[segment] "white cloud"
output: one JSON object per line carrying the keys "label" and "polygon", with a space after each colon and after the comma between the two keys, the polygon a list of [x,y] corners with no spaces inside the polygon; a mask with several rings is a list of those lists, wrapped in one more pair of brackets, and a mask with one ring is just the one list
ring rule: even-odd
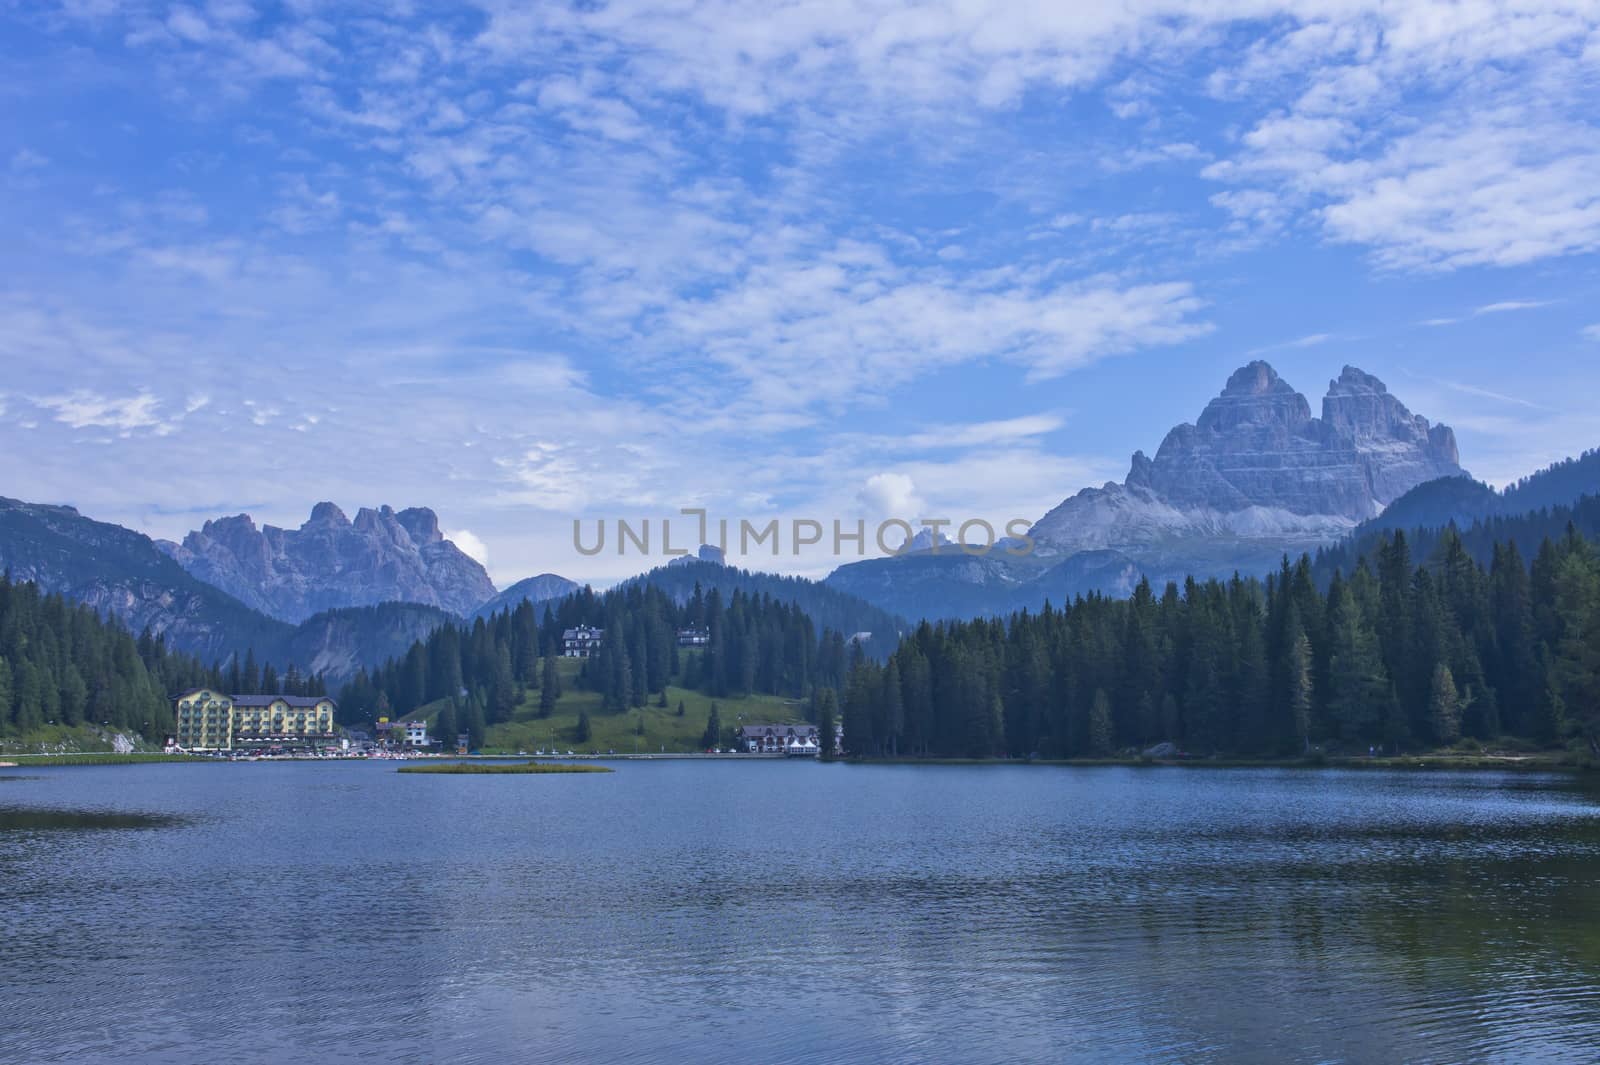
{"label": "white cloud", "polygon": [[1477,306],[1464,315],[1435,317],[1424,320],[1418,324],[1433,327],[1438,327],[1456,324],[1478,317],[1536,309],[1553,305],[1558,301],[1551,300],[1507,300]]}
{"label": "white cloud", "polygon": [[145,392],[129,397],[115,398],[87,390],[78,390],[67,394],[38,397],[34,399],[36,405],[53,411],[57,421],[78,429],[96,427],[113,429],[126,433],[136,429],[161,427],[163,423],[156,413],[160,405],[155,395]]}
{"label": "white cloud", "polygon": [[203,43],[212,37],[211,27],[197,13],[190,9],[180,7],[174,9],[168,17],[166,25],[172,32],[187,41],[198,43]]}
{"label": "white cloud", "polygon": [[486,544],[470,530],[464,528],[454,531],[445,531],[444,535],[446,539],[454,543],[461,551],[481,565],[488,566],[489,556]]}
{"label": "white cloud", "polygon": [[[1055,377],[1099,360],[1183,343],[1248,312],[1248,278],[1217,262],[1250,243],[1319,239],[1356,246],[1385,268],[1430,271],[1537,262],[1597,247],[1593,81],[1594,11],[1564,3],[1132,0],[1128,4],[686,3],[495,5],[486,22],[415,4],[361,13],[297,2],[264,19],[236,0],[100,8],[93,38],[60,38],[62,59],[116,41],[116,70],[148,79],[151,105],[104,125],[111,137],[235,129],[235,139],[174,156],[142,203],[103,164],[64,154],[48,163],[73,211],[19,203],[49,254],[31,305],[0,318],[11,393],[99,397],[101,428],[153,437],[200,410],[262,426],[220,448],[180,431],[138,458],[167,481],[68,449],[39,458],[35,484],[84,484],[118,502],[232,493],[301,515],[305,496],[395,499],[422,482],[495,549],[497,569],[511,576],[540,549],[564,551],[574,510],[687,506],[706,496],[751,507],[858,506],[857,487],[891,472],[926,506],[1036,515],[1082,484],[1126,468],[1044,449],[1065,419],[1053,413],[940,426],[916,417],[911,382],[1002,388]],[[143,409],[116,398],[180,370],[189,400]],[[1048,125],[1102,88],[1114,132]],[[37,170],[44,157],[17,153],[13,170]]]}
{"label": "white cloud", "polygon": [[1554,301],[1546,300],[1510,300],[1481,305],[1473,310],[1473,316],[1504,313],[1541,308],[1552,305]]}
{"label": "white cloud", "polygon": [[537,95],[538,106],[561,116],[574,129],[596,133],[614,140],[628,142],[640,140],[650,132],[633,107],[620,99],[599,95],[599,78],[591,71],[582,79],[564,76],[553,78],[544,83]]}
{"label": "white cloud", "polygon": [[1600,169],[1600,133],[1556,123],[1529,130],[1522,115],[1507,114],[1495,119],[1478,118],[1465,128],[1431,131],[1401,138],[1384,158],[1344,169],[1350,177],[1320,214],[1332,239],[1373,246],[1377,261],[1387,266],[1449,269],[1474,265],[1508,266],[1600,248],[1600,190],[1593,182]]}
{"label": "white cloud", "polygon": [[926,504],[917,494],[914,480],[905,474],[890,472],[883,472],[869,476],[857,496],[859,502],[875,517],[896,517],[905,520],[914,520],[924,513]]}
{"label": "white cloud", "polygon": [[1062,416],[1053,414],[1034,414],[999,420],[931,428],[904,438],[905,445],[912,448],[923,449],[986,447],[1005,444],[1013,444],[1053,433],[1063,427],[1065,420]]}
{"label": "white cloud", "polygon": [[748,398],[761,407],[784,409],[823,403],[857,402],[943,368],[981,360],[999,360],[1025,367],[1030,381],[1052,378],[1100,359],[1148,347],[1178,343],[1204,334],[1211,327],[1198,317],[1204,303],[1186,281],[1123,285],[1108,277],[1058,284],[1009,275],[988,284],[899,269],[878,250],[841,245],[806,262],[781,262],[755,268],[737,285],[709,299],[680,301],[663,317],[678,347],[702,351],[746,383]]}
{"label": "white cloud", "polygon": [[1600,341],[1600,322],[1583,328],[1582,335],[1591,340]]}

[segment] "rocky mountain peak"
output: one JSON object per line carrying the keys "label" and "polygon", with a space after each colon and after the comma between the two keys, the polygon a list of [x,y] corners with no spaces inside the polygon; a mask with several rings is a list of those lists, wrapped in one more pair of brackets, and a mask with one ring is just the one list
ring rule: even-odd
{"label": "rocky mountain peak", "polygon": [[1406,490],[1428,480],[1461,474],[1453,432],[1409,411],[1377,377],[1349,365],[1330,384],[1320,419],[1312,416],[1310,403],[1263,360],[1239,367],[1193,423],[1176,426],[1167,434],[1153,459],[1136,451],[1125,483],[1083,490],[1035,524],[1032,536],[1060,550],[1134,550],[1150,544],[1237,538],[1297,548],[1324,541],[1376,514]]}
{"label": "rocky mountain peak", "polygon": [[352,523],[334,503],[322,501],[299,529],[287,530],[268,525],[258,530],[248,514],[214,520],[166,550],[190,573],[271,616],[295,623],[326,609],[399,601],[434,606],[465,616],[497,594],[483,567],[443,536],[436,514],[428,508],[411,508],[398,513],[388,506],[359,509]]}
{"label": "rocky mountain peak", "polygon": [[1266,362],[1257,360],[1242,367],[1231,375],[1221,394],[1209,402],[1197,420],[1196,428],[1209,433],[1231,433],[1242,429],[1299,430],[1312,420],[1309,403]]}
{"label": "rocky mountain peak", "polygon": [[1125,483],[1129,487],[1139,487],[1147,489],[1151,487],[1151,476],[1153,464],[1150,458],[1141,450],[1136,450],[1132,457],[1130,470]]}
{"label": "rocky mountain peak", "polygon": [[415,543],[419,545],[437,543],[444,540],[437,516],[429,507],[403,509],[396,516],[397,521],[407,532]]}
{"label": "rocky mountain peak", "polygon": [[350,525],[349,520],[341,509],[332,502],[325,501],[318,503],[314,506],[306,525]]}
{"label": "rocky mountain peak", "polygon": [[1294,391],[1281,378],[1270,364],[1262,360],[1253,360],[1231,374],[1220,395],[1225,398],[1241,396],[1257,396],[1276,391]]}

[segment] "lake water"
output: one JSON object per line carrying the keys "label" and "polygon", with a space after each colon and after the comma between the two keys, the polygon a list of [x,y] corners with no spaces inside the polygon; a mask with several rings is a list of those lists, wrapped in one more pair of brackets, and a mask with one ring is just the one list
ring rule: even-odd
{"label": "lake water", "polygon": [[619,763],[613,775],[471,777],[400,775],[383,763],[154,766],[0,770],[0,1062],[978,1061],[1600,1061],[1600,793],[1573,778],[1497,774],[1029,767],[908,767],[656,761]]}

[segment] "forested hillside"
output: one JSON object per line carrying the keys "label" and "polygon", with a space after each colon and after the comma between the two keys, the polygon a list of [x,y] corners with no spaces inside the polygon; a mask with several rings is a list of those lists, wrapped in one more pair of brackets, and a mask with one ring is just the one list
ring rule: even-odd
{"label": "forested hillside", "polygon": [[[537,613],[530,602],[464,626],[446,626],[374,671],[361,671],[339,695],[341,720],[351,723],[405,714],[444,700],[454,721],[466,722],[471,733],[507,720],[529,690],[540,689],[542,707],[551,708],[560,689],[552,659],[560,654],[562,631],[580,626],[596,628],[605,636],[599,653],[585,661],[575,682],[602,695],[601,708],[613,712],[643,705],[671,684],[716,697],[757,694],[803,697],[819,685],[836,688],[842,684],[850,661],[844,635],[827,629],[819,635],[810,617],[798,606],[769,596],[695,588],[682,603],[657,586],[633,583],[600,595],[587,588]],[[709,642],[690,651],[678,645],[679,629],[705,629]]]}
{"label": "forested hillside", "polygon": [[1092,596],[1063,607],[1011,618],[919,627],[884,665],[856,662],[841,697],[848,750],[858,755],[1091,757],[1170,741],[1192,752],[1296,756],[1324,743],[1346,750],[1380,746],[1391,751],[1510,736],[1545,745],[1582,737],[1592,748],[1600,744],[1600,555],[1576,530],[1542,543],[1529,567],[1514,543],[1490,547],[1487,567],[1474,560],[1460,536],[1447,529],[1419,566],[1404,535],[1385,536],[1372,552],[1319,590],[1307,557],[1264,580],[1169,584],[1159,596],[1144,582],[1127,601]]}
{"label": "forested hillside", "polygon": [[[1578,536],[1591,540],[1600,539],[1600,495],[1579,498],[1574,504],[1545,507],[1525,513],[1482,518],[1452,529],[1447,525],[1408,528],[1404,533],[1414,556],[1429,557],[1447,535],[1458,536],[1468,555],[1485,566],[1492,561],[1495,546],[1515,544],[1526,561],[1545,540],[1560,540],[1571,528]],[[1324,588],[1336,571],[1352,572],[1358,558],[1374,556],[1383,541],[1394,530],[1372,530],[1317,552],[1313,567],[1318,586]]]}
{"label": "forested hillside", "polygon": [[1417,485],[1393,501],[1380,515],[1359,525],[1343,542],[1369,546],[1382,531],[1441,528],[1452,523],[1462,528],[1499,518],[1514,518],[1539,512],[1574,506],[1582,497],[1600,495],[1600,451],[1591,450],[1577,457],[1563,460],[1522,478],[1501,491],[1466,476],[1443,477]]}
{"label": "forested hillside", "polygon": [[148,637],[137,641],[117,623],[104,621],[95,610],[56,594],[44,595],[33,582],[13,582],[8,575],[0,577],[0,735],[23,736],[48,725],[73,726],[90,725],[141,733],[149,740],[159,740],[171,727],[171,707],[166,693],[202,683],[214,683],[217,678],[193,657],[169,652],[162,641]]}

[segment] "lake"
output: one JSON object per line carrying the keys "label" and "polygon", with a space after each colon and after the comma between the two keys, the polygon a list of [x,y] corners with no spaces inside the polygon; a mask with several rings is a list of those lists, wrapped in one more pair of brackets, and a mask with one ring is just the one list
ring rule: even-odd
{"label": "lake", "polygon": [[1592,779],[1490,773],[995,766],[857,766],[761,761],[616,762],[616,773],[572,776],[422,776],[379,763],[163,765],[0,770],[0,1062],[974,1061],[1595,1061],[1600,1058],[1600,796]]}

